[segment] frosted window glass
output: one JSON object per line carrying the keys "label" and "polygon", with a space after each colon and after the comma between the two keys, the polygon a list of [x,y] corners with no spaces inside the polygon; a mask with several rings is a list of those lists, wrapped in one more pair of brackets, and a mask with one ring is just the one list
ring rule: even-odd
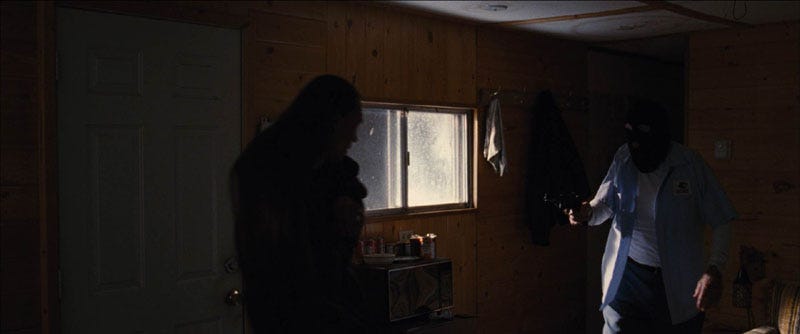
{"label": "frosted window glass", "polygon": [[408,169],[408,206],[421,206],[467,202],[467,165],[466,116],[463,114],[414,111],[407,114],[409,164]]}
{"label": "frosted window glass", "polygon": [[402,207],[402,173],[401,136],[400,121],[401,111],[386,109],[364,109],[363,121],[358,130],[358,141],[350,148],[349,155],[360,164],[359,178],[368,190],[368,194],[364,201],[367,210],[376,210],[396,208]]}

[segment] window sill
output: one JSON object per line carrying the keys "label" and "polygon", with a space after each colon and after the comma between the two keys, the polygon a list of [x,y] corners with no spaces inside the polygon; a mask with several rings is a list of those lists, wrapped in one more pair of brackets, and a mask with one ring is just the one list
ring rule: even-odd
{"label": "window sill", "polygon": [[419,212],[395,213],[391,213],[383,215],[376,215],[372,216],[368,215],[365,218],[366,224],[381,223],[406,220],[450,215],[469,214],[473,214],[478,212],[478,208],[467,208],[445,209],[429,211]]}

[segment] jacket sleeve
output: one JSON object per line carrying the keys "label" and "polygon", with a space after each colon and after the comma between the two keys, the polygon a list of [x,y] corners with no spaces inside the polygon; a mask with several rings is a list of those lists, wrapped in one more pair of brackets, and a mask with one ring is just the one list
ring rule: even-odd
{"label": "jacket sleeve", "polygon": [[617,151],[610,167],[604,179],[600,185],[594,197],[590,202],[593,209],[592,217],[589,222],[590,226],[600,225],[608,219],[613,217],[617,207],[618,195],[618,191],[616,185],[616,178],[625,153],[626,148],[623,144]]}

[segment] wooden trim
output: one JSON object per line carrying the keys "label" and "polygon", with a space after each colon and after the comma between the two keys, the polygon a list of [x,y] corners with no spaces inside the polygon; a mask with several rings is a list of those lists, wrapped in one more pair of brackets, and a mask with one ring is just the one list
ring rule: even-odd
{"label": "wooden trim", "polygon": [[457,113],[469,113],[476,110],[476,108],[472,106],[461,106],[450,104],[424,104],[402,103],[387,102],[383,101],[362,100],[362,108],[376,108],[399,109],[406,109],[413,108],[427,111],[436,110],[441,110],[442,112]]}
{"label": "wooden trim", "polygon": [[[284,13],[276,11],[270,11],[263,8],[255,7],[251,7],[247,15],[255,20],[264,20],[263,16],[275,15],[280,16],[292,18],[300,20],[314,21],[327,24],[328,21],[325,19],[315,18],[288,13]],[[326,6],[329,1],[324,1],[324,3]]]}
{"label": "wooden trim", "polygon": [[436,109],[434,108],[445,109],[460,109],[464,110],[469,109],[474,109],[479,108],[476,106],[462,103],[458,103],[439,101],[428,101],[405,99],[375,98],[371,98],[362,96],[362,105],[366,107],[372,106],[381,107],[418,107]]}
{"label": "wooden trim", "polygon": [[516,26],[521,25],[543,23],[563,21],[576,20],[588,18],[603,17],[632,13],[652,11],[662,9],[660,8],[649,4],[642,6],[625,8],[598,12],[579,14],[530,19],[504,22],[496,22],[485,24],[487,26]]}
{"label": "wooden trim", "polygon": [[253,129],[253,124],[248,124],[248,115],[254,114],[254,105],[255,77],[254,72],[257,67],[257,62],[250,51],[254,49],[256,37],[255,25],[247,25],[241,29],[241,71],[242,76],[241,81],[241,104],[242,110],[240,124],[240,140],[241,144],[240,151],[244,150],[249,142],[247,133]]}
{"label": "wooden trim", "polygon": [[463,208],[459,209],[444,210],[421,212],[413,212],[398,214],[390,214],[379,216],[365,216],[366,224],[371,224],[391,222],[395,222],[405,220],[425,218],[448,215],[477,214],[478,210],[475,208]]}
{"label": "wooden trim", "polygon": [[156,2],[144,1],[58,1],[57,6],[103,12],[156,19],[162,19],[179,22],[207,25],[235,29],[240,29],[249,24],[251,19],[247,14],[247,8],[237,6],[213,8],[202,7],[203,2],[160,1]]}
{"label": "wooden trim", "polygon": [[56,57],[55,46],[56,32],[55,5],[53,1],[37,2],[37,12],[36,23],[38,74],[37,78],[38,94],[39,134],[38,169],[40,236],[40,269],[41,327],[42,333],[60,333],[61,328],[60,317],[60,305],[58,275],[59,264],[58,203],[58,187],[57,116],[55,82],[55,67]]}
{"label": "wooden trim", "polygon": [[652,6],[658,9],[666,10],[681,15],[709,22],[723,24],[732,27],[752,27],[754,26],[743,22],[735,21],[686,8],[682,6],[671,3],[667,1],[639,0],[639,2]]}
{"label": "wooden trim", "polygon": [[743,22],[735,21],[697,11],[665,1],[645,0],[638,1],[646,5],[643,6],[632,7],[599,12],[539,18],[504,22],[496,22],[484,24],[486,26],[513,26],[542,23],[575,20],[590,18],[612,16],[633,13],[660,10],[666,10],[684,16],[709,22],[717,23],[733,27],[752,27],[752,25]]}
{"label": "wooden trim", "polygon": [[[374,210],[366,215],[371,220],[386,217],[411,216],[417,216],[421,214],[456,211],[476,208],[477,198],[477,174],[476,163],[478,159],[477,152],[477,120],[478,110],[474,107],[446,105],[426,105],[370,101],[362,100],[362,108],[376,108],[408,111],[410,109],[422,111],[458,114],[464,114],[466,118],[466,136],[472,134],[472,138],[467,138],[466,146],[466,154],[467,202],[415,207],[409,207],[407,195],[408,187],[407,162],[404,162],[403,175],[403,207],[390,209]],[[407,150],[407,127],[403,124],[404,134],[401,145],[403,151]],[[405,116],[402,121],[405,122]]]}

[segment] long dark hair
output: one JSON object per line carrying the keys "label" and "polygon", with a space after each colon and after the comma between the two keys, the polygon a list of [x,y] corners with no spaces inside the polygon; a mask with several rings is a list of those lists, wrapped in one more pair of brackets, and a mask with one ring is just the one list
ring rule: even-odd
{"label": "long dark hair", "polygon": [[332,75],[322,75],[315,78],[304,87],[275,123],[257,135],[247,146],[235,163],[234,172],[239,181],[239,198],[244,201],[254,198],[252,191],[259,192],[266,186],[265,179],[280,177],[296,182],[309,175],[309,171],[331,147],[334,140],[335,128],[339,120],[349,113],[360,110],[360,96],[354,86],[342,78]]}
{"label": "long dark hair", "polygon": [[[355,87],[342,78],[332,75],[323,75],[317,77],[304,87],[290,105],[280,116],[277,122],[255,138],[248,149],[257,151],[261,148],[264,141],[271,141],[295,151],[296,163],[313,163],[330,148],[331,144],[334,140],[334,130],[339,120],[349,113],[360,110],[360,97]],[[294,166],[301,168],[305,166]]]}
{"label": "long dark hair", "polygon": [[306,85],[274,124],[257,135],[247,146],[236,161],[232,171],[233,196],[236,200],[234,211],[238,225],[258,224],[263,222],[262,212],[265,199],[274,203],[295,200],[304,195],[310,182],[311,171],[331,147],[338,121],[351,112],[358,112],[360,108],[360,97],[355,87],[342,78],[331,75],[323,75],[315,78]]}
{"label": "long dark hair", "polygon": [[244,279],[249,286],[246,298],[254,326],[257,332],[273,327],[267,317],[277,317],[283,301],[290,301],[293,293],[303,293],[302,288],[310,286],[304,282],[311,280],[313,260],[308,236],[311,229],[314,212],[307,204],[313,196],[313,170],[332,148],[338,122],[348,113],[360,111],[360,97],[354,86],[342,78],[331,75],[323,75],[315,78],[303,88],[275,123],[257,135],[247,146],[237,160],[231,173],[235,208],[237,250]]}

